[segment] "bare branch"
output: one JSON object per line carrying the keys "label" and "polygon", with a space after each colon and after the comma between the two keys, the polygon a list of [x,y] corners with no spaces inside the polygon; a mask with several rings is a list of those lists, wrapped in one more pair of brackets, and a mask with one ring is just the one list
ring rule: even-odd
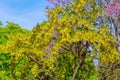
{"label": "bare branch", "polygon": [[[117,62],[113,64],[110,66],[110,67],[106,72],[102,78],[102,80],[106,80],[106,79],[112,71],[116,69],[117,67],[117,65],[119,65]],[[119,69],[119,66],[118,67]]]}
{"label": "bare branch", "polygon": [[28,53],[26,52],[24,53],[27,55],[35,62],[39,65],[40,65],[42,64],[38,61]]}
{"label": "bare branch", "polygon": [[[81,69],[84,63],[84,61],[86,57],[88,45],[88,42],[86,42],[86,48],[84,52],[80,54],[80,58],[81,58],[78,63],[77,66],[74,71],[72,78],[72,80],[74,80],[78,70]],[[83,50],[81,49],[79,50],[82,50],[78,52],[80,52]],[[82,46],[82,48],[83,48],[83,47]]]}

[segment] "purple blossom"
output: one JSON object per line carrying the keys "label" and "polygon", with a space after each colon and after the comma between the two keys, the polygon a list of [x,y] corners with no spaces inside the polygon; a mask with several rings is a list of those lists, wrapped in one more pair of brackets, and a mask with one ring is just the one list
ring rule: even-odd
{"label": "purple blossom", "polygon": [[46,49],[45,52],[47,55],[46,57],[47,59],[50,58],[50,52],[51,50],[50,49]]}
{"label": "purple blossom", "polygon": [[[45,49],[45,53],[48,54],[47,58],[51,57],[50,56],[50,53],[55,43],[55,40],[52,40],[49,45],[49,48],[47,49]],[[56,37],[58,36],[57,32],[55,31],[54,30],[53,36]]]}
{"label": "purple blossom", "polygon": [[53,39],[50,43],[49,47],[51,48],[49,49],[52,49],[55,43],[55,41]]}
{"label": "purple blossom", "polygon": [[49,2],[54,6],[52,7],[53,9],[58,7],[59,6],[63,6],[71,4],[71,2],[74,0],[46,0]]}
{"label": "purple blossom", "polygon": [[100,6],[102,4],[103,0],[98,0],[98,5]]}
{"label": "purple blossom", "polygon": [[116,18],[120,18],[120,3],[119,5],[120,1],[120,0],[111,0],[106,6],[105,12],[107,16],[110,16]]}
{"label": "purple blossom", "polygon": [[[49,2],[54,6],[51,6],[51,8],[48,6],[46,7],[46,11],[51,10],[49,9],[55,9],[60,6],[63,6],[70,5],[73,0],[46,0]],[[48,12],[47,15],[46,15],[48,19],[51,18],[49,17],[50,15]]]}
{"label": "purple blossom", "polygon": [[58,35],[57,31],[54,31],[53,36],[57,38],[58,36]]}
{"label": "purple blossom", "polygon": [[45,53],[50,54],[50,49],[46,49],[45,52]]}

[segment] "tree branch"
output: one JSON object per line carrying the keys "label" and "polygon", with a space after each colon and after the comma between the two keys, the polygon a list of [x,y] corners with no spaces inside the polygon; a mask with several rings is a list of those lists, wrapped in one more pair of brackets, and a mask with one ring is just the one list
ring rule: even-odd
{"label": "tree branch", "polygon": [[28,53],[25,52],[25,54],[29,56],[33,61],[39,65],[40,65],[42,64],[38,61]]}
{"label": "tree branch", "polygon": [[[86,47],[85,51],[81,54],[80,53],[80,58],[81,58],[78,63],[77,66],[74,71],[72,78],[72,80],[74,80],[78,70],[81,69],[84,63],[85,58],[87,53],[88,43],[87,41],[86,43]],[[80,48],[81,51],[80,52],[83,50],[81,49]]]}
{"label": "tree branch", "polygon": [[[111,66],[106,72],[102,78],[102,80],[106,80],[106,78],[110,75],[108,74],[117,68],[117,64],[118,65],[120,64],[117,63],[113,64]],[[119,65],[118,67],[119,68]]]}

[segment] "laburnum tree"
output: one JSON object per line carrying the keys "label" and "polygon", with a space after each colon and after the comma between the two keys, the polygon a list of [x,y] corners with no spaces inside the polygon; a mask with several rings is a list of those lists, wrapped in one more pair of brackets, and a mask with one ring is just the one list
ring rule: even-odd
{"label": "laburnum tree", "polygon": [[[110,29],[109,27],[104,25],[100,27],[95,25],[95,23],[97,20],[101,15],[103,13],[101,8],[97,6],[96,0],[73,0],[67,6],[67,4],[62,6],[60,5],[55,6],[55,8],[48,9],[49,21],[42,24],[38,24],[35,28],[33,28],[32,32],[27,34],[21,34],[21,33],[11,36],[11,40],[8,41],[5,46],[0,45],[0,48],[1,52],[9,53],[11,57],[10,60],[10,70],[11,80],[17,79],[30,80],[52,80],[76,80],[95,80],[99,79],[93,71],[96,71],[94,67],[93,59],[97,58],[101,62],[108,64],[106,63],[115,63],[116,61],[119,63],[120,54],[116,47],[115,43],[119,43],[114,38],[114,36],[110,34]],[[56,0],[59,1],[65,1],[63,0]],[[91,77],[87,76],[91,74]],[[87,73],[88,71],[88,75],[86,75]],[[51,2],[54,1],[50,0]]]}
{"label": "laburnum tree", "polygon": [[[115,49],[116,44],[118,44],[118,41],[116,41],[112,40],[115,42],[109,44],[111,45],[115,45],[113,46],[116,51],[118,49]],[[99,27],[103,28],[103,26],[106,26],[106,23],[103,23],[101,27],[101,25],[99,26],[94,25],[95,27]],[[110,30],[111,30],[108,26],[108,30],[107,28],[108,32],[107,36],[108,35],[111,35]],[[100,63],[104,61],[101,61],[102,56],[101,58],[99,54],[97,54],[97,57],[100,57],[99,60]],[[95,0],[93,0],[89,3],[91,3],[95,4]],[[101,52],[104,51],[104,49],[103,51],[104,47],[99,48],[101,49]],[[96,6],[94,5],[90,5],[94,8],[96,8]],[[98,19],[100,19],[98,18],[102,16],[101,15],[97,18]],[[88,9],[86,10],[90,10],[92,9]],[[109,62],[112,64],[114,63]],[[93,23],[95,21],[94,19]],[[115,64],[114,62],[115,66],[117,65]],[[98,0],[101,1],[103,0]],[[89,8],[91,7],[86,7]],[[94,16],[93,18],[95,18]],[[112,58],[111,60],[113,60]],[[109,63],[108,61],[107,63]],[[106,2],[107,4],[107,1]],[[99,4],[98,3],[98,5],[99,5]],[[88,6],[88,5],[87,4],[87,6]],[[111,8],[111,10],[112,10],[112,9]],[[81,12],[82,12],[82,11],[81,10]],[[67,12],[66,11],[66,13],[67,13]],[[88,20],[88,19],[87,18],[87,20]],[[103,20],[103,22],[104,22],[104,21]],[[99,31],[98,30],[98,32],[99,32]],[[108,42],[109,42],[109,41],[108,40]],[[115,51],[115,53],[116,53],[116,52]],[[118,53],[119,53],[119,52],[118,51]],[[111,54],[111,56],[112,56],[112,55]],[[118,59],[119,59],[119,58],[118,57]],[[110,59],[109,58],[109,60],[110,60]],[[117,60],[117,62],[118,62],[118,61]],[[106,62],[105,61],[105,63],[106,63]],[[112,65],[112,67],[113,67],[113,66]],[[111,68],[111,67],[110,66],[110,68]],[[109,70],[108,69],[108,71],[109,71]]]}

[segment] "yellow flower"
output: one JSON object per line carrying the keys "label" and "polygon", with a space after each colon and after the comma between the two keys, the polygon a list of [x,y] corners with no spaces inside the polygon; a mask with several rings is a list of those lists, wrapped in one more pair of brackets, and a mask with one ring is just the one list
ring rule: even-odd
{"label": "yellow flower", "polygon": [[0,61],[0,65],[2,65],[2,61]]}

